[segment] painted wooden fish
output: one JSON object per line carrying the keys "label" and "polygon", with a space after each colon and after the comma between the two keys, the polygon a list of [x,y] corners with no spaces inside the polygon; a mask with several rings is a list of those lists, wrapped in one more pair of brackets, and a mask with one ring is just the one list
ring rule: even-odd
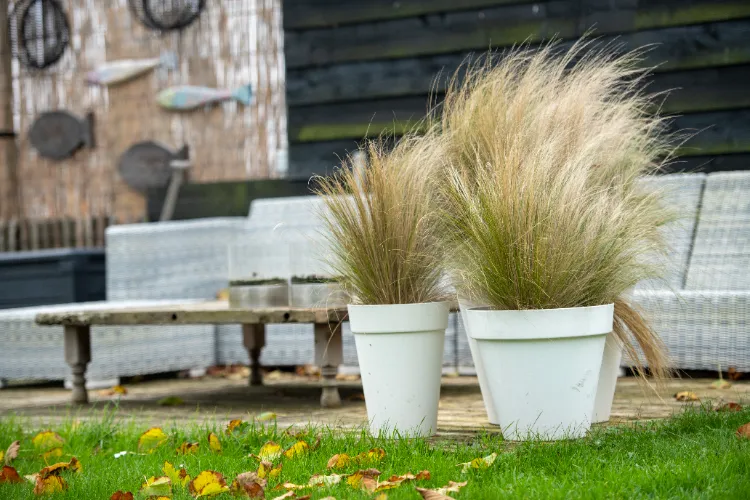
{"label": "painted wooden fish", "polygon": [[160,92],[157,96],[157,101],[162,107],[172,110],[192,110],[207,105],[233,99],[245,105],[249,105],[252,98],[252,89],[250,85],[244,86],[233,90],[223,89],[216,89],[207,87],[193,86],[183,86],[171,87]]}
{"label": "painted wooden fish", "polygon": [[90,84],[96,85],[111,86],[122,83],[143,75],[158,67],[172,70],[177,68],[177,57],[175,53],[170,52],[162,54],[160,58],[142,59],[127,59],[108,62],[88,73],[85,80]]}

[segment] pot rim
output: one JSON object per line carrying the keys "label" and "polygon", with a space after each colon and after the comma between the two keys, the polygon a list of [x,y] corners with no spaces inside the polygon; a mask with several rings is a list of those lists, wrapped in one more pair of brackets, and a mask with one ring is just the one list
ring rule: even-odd
{"label": "pot rim", "polygon": [[358,305],[348,303],[347,307],[351,330],[353,334],[382,334],[428,332],[442,331],[444,333],[447,327],[450,308],[450,301],[401,304]]}

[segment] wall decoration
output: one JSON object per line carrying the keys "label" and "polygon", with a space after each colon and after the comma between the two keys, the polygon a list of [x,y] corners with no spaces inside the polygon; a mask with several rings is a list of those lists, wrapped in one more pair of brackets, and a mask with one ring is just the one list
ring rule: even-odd
{"label": "wall decoration", "polygon": [[63,160],[69,158],[79,149],[84,146],[92,148],[95,146],[94,137],[94,114],[89,112],[83,120],[64,110],[59,110],[42,113],[34,122],[29,131],[29,139],[32,145],[42,157],[58,160]]}
{"label": "wall decoration", "polygon": [[173,151],[163,144],[152,141],[145,141],[134,144],[124,152],[120,158],[118,169],[121,176],[130,187],[140,192],[144,192],[151,188],[163,188],[168,184],[172,175],[171,163],[176,160],[188,160],[189,154],[188,146],[183,146],[179,151]]}
{"label": "wall decoration", "polygon": [[245,105],[249,105],[252,99],[252,87],[248,85],[233,90],[208,88],[209,87],[191,86],[186,85],[168,88],[162,91],[157,95],[157,101],[163,108],[173,110],[192,110],[207,105],[233,99]]}
{"label": "wall decoration", "polygon": [[158,67],[165,69],[173,70],[177,68],[177,55],[173,52],[165,52],[159,58],[141,59],[130,59],[118,60],[105,63],[86,74],[86,82],[93,85],[112,86],[120,84],[143,75],[152,70]]}
{"label": "wall decoration", "polygon": [[158,31],[165,31],[180,30],[185,28],[191,24],[200,16],[206,5],[206,0],[128,0],[131,10],[143,25],[150,29]]}
{"label": "wall decoration", "polygon": [[20,0],[13,5],[8,21],[8,30],[14,55],[26,67],[37,69],[44,69],[58,62],[62,57],[70,42],[70,28],[67,17],[59,0]]}

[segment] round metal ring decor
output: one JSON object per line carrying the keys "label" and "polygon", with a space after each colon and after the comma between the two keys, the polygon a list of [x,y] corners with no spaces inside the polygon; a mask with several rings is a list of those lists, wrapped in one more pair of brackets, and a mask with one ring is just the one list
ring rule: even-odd
{"label": "round metal ring decor", "polygon": [[129,0],[129,4],[132,11],[143,25],[150,29],[158,31],[165,31],[182,30],[194,22],[200,16],[206,5],[206,0]]}
{"label": "round metal ring decor", "polygon": [[58,62],[62,57],[69,45],[70,39],[70,27],[67,17],[59,0],[20,0],[14,4],[8,20],[12,48],[15,55],[24,66],[36,69],[44,69]]}

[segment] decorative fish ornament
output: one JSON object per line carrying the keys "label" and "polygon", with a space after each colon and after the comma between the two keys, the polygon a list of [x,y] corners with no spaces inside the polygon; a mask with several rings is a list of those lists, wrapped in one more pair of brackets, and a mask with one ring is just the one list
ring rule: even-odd
{"label": "decorative fish ornament", "polygon": [[180,86],[168,88],[160,92],[157,96],[157,102],[164,108],[172,110],[192,110],[207,105],[233,99],[245,105],[249,105],[252,98],[252,87],[249,85],[232,90],[208,88],[209,87],[191,86]]}
{"label": "decorative fish ornament", "polygon": [[88,73],[86,77],[87,83],[95,85],[110,86],[116,85],[130,80],[143,75],[158,67],[173,70],[177,68],[177,56],[172,52],[162,54],[160,58],[142,59],[127,59],[108,62]]}

